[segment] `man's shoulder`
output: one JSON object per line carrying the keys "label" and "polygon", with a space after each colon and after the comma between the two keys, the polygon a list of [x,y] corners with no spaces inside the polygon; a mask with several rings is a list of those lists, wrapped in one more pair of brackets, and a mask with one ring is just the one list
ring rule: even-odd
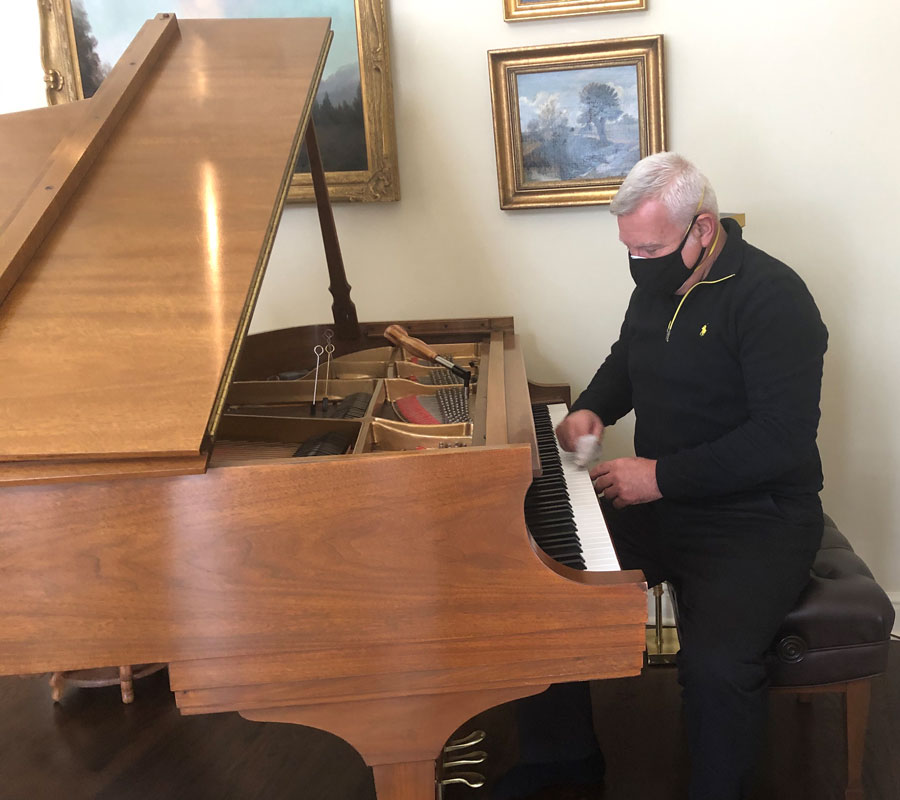
{"label": "man's shoulder", "polygon": [[745,242],[743,264],[734,283],[734,308],[741,325],[753,330],[768,329],[774,334],[779,331],[798,328],[808,331],[814,339],[824,341],[828,336],[820,312],[813,296],[802,277],[788,265],[760,249]]}
{"label": "man's shoulder", "polygon": [[745,292],[757,292],[807,296],[811,298],[811,294],[805,282],[798,272],[782,261],[748,242],[744,241],[742,245],[742,262],[737,285]]}

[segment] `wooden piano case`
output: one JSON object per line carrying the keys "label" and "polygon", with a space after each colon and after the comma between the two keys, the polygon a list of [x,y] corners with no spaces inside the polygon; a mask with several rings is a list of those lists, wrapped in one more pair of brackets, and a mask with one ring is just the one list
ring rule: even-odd
{"label": "wooden piano case", "polygon": [[[640,573],[576,573],[535,551],[524,522],[523,499],[536,465],[524,364],[510,318],[399,322],[427,342],[465,345],[479,369],[472,426],[425,434],[379,416],[376,406],[413,373],[392,377],[402,359],[380,338],[386,323],[357,323],[341,271],[321,166],[312,165],[336,302],[332,323],[246,337],[300,141],[317,150],[308,115],[330,39],[329,20],[178,20],[164,14],[147,24],[93,99],[0,119],[0,157],[9,179],[0,198],[0,416],[0,674],[36,673],[135,663],[167,662],[178,705],[187,714],[236,711],[249,719],[316,725],[342,736],[373,766],[379,800],[423,800],[434,795],[434,761],[445,738],[465,719],[488,706],[540,691],[551,682],[632,675],[640,670],[646,610]],[[335,329],[341,393],[364,384],[373,398],[360,420],[333,420],[284,412],[309,400],[309,380],[261,383],[280,370],[310,368],[287,357],[321,342],[326,326]],[[349,430],[353,444],[346,455],[292,459],[289,449],[319,430]],[[417,447],[415,436],[446,437],[465,447]],[[239,442],[263,443],[251,453]]]}

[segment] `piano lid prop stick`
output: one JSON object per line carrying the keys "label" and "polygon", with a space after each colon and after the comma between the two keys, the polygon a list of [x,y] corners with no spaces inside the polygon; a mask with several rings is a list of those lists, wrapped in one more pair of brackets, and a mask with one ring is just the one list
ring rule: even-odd
{"label": "piano lid prop stick", "polygon": [[402,348],[416,356],[445,367],[458,376],[463,379],[465,389],[468,390],[471,377],[471,372],[455,364],[450,360],[440,355],[429,346],[419,339],[409,336],[405,329],[398,325],[394,324],[385,329],[384,336],[393,344]]}
{"label": "piano lid prop stick", "polygon": [[317,387],[320,363],[320,357],[324,352],[324,348],[320,345],[316,345],[313,349],[316,359],[314,379],[314,386],[311,407],[311,414],[315,416],[317,408]]}

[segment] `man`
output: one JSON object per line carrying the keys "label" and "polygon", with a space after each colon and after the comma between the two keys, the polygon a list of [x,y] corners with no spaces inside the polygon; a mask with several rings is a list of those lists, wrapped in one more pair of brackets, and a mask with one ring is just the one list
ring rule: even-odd
{"label": "man", "polygon": [[[611,204],[636,284],[617,343],[556,433],[563,448],[573,450],[578,436],[602,432],[633,409],[635,413],[635,457],[604,462],[592,469],[622,569],[643,569],[649,586],[668,579],[678,600],[681,643],[678,665],[692,765],[691,800],[737,800],[743,796],[765,722],[766,676],[762,655],[805,584],[822,535],[821,466],[816,445],[822,366],[828,336],[815,304],[801,279],[787,266],[743,241],[740,227],[732,220],[719,221],[714,190],[694,165],[674,153],[646,157],[633,168]],[[599,752],[586,724],[566,738],[568,707],[583,702],[587,692],[578,685],[554,687],[553,711],[539,700],[523,701],[519,711],[524,763],[498,785],[498,796],[521,794],[561,778],[560,753],[571,752],[579,783],[586,755],[596,763]]]}

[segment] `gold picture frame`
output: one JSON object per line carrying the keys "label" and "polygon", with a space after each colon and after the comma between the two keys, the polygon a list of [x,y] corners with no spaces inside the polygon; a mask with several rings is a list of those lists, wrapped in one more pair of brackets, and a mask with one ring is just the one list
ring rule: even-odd
{"label": "gold picture frame", "polygon": [[642,157],[666,150],[663,35],[493,50],[488,53],[500,203],[502,209],[572,206],[609,203],[630,169]]}
{"label": "gold picture frame", "polygon": [[504,13],[506,21],[520,21],[561,16],[569,16],[639,10],[645,10],[647,0],[504,0]]}
{"label": "gold picture frame", "polygon": [[[361,100],[365,131],[366,170],[328,171],[326,160],[326,176],[331,200],[356,202],[397,201],[400,197],[388,33],[387,0],[346,0],[354,3],[360,75]],[[84,95],[78,62],[72,13],[71,0],[39,0],[41,35],[41,52],[49,105],[83,99]],[[315,200],[310,173],[296,172],[293,177],[288,197],[288,202],[311,202]],[[177,1],[170,4],[178,14]],[[324,145],[320,134],[320,149]]]}

